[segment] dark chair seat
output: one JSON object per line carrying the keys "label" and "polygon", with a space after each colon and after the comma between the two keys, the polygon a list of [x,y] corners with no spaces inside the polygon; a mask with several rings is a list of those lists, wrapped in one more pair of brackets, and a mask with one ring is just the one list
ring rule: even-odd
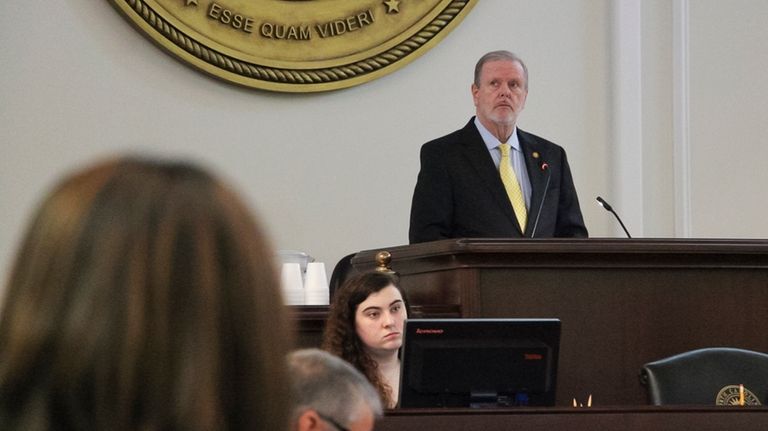
{"label": "dark chair seat", "polygon": [[647,386],[650,403],[654,405],[683,404],[716,405],[718,394],[727,386],[737,386],[741,384],[755,395],[761,404],[765,404],[768,397],[768,354],[735,348],[718,347],[694,350],[645,364],[641,371],[641,381]]}

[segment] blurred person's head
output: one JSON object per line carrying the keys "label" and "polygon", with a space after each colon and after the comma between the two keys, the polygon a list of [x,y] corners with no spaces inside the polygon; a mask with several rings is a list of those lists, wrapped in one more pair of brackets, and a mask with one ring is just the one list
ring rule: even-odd
{"label": "blurred person's head", "polygon": [[288,424],[288,396],[284,357],[291,343],[276,277],[271,248],[249,210],[230,188],[195,165],[135,158],[123,158],[100,163],[65,178],[42,203],[24,237],[7,284],[0,324],[0,421],[4,429],[33,430],[66,429],[95,430],[280,430]]}
{"label": "blurred person's head", "polygon": [[409,307],[404,290],[400,287],[398,277],[392,274],[381,272],[370,272],[354,276],[349,279],[336,291],[330,308],[323,339],[323,348],[331,353],[344,359],[353,365],[364,374],[379,392],[385,407],[394,407],[396,395],[392,393],[392,389],[384,380],[378,369],[378,358],[397,354],[402,344],[403,325],[409,313]]}
{"label": "blurred person's head", "polygon": [[291,417],[293,431],[372,431],[376,419],[382,415],[382,408],[378,393],[361,373],[342,359],[318,349],[303,349],[291,353],[288,358],[289,374],[291,378],[294,397],[294,406]]}

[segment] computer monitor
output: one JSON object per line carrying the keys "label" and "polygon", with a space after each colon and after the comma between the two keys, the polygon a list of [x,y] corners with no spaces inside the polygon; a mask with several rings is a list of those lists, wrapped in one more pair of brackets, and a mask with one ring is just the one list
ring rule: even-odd
{"label": "computer monitor", "polygon": [[401,408],[541,406],[554,406],[561,323],[559,319],[465,319],[410,319],[405,322],[401,367],[399,403]]}

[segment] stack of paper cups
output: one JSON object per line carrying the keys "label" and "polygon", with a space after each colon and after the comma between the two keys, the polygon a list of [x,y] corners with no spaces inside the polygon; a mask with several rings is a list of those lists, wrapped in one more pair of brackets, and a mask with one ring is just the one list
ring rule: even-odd
{"label": "stack of paper cups", "polygon": [[304,294],[305,292],[305,305],[329,305],[329,287],[324,263],[320,262],[311,262],[307,264]]}
{"label": "stack of paper cups", "polygon": [[305,298],[304,290],[302,280],[302,275],[300,265],[299,263],[283,263],[281,271],[281,284],[284,298],[286,305],[303,305]]}

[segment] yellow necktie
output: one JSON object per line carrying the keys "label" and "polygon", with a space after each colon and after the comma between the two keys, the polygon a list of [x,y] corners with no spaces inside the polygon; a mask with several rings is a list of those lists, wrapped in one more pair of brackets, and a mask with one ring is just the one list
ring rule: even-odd
{"label": "yellow necktie", "polygon": [[503,142],[500,146],[502,156],[499,169],[501,179],[504,185],[518,221],[524,233],[527,221],[527,211],[525,201],[518,181],[514,171],[511,166],[510,159],[510,145]]}

